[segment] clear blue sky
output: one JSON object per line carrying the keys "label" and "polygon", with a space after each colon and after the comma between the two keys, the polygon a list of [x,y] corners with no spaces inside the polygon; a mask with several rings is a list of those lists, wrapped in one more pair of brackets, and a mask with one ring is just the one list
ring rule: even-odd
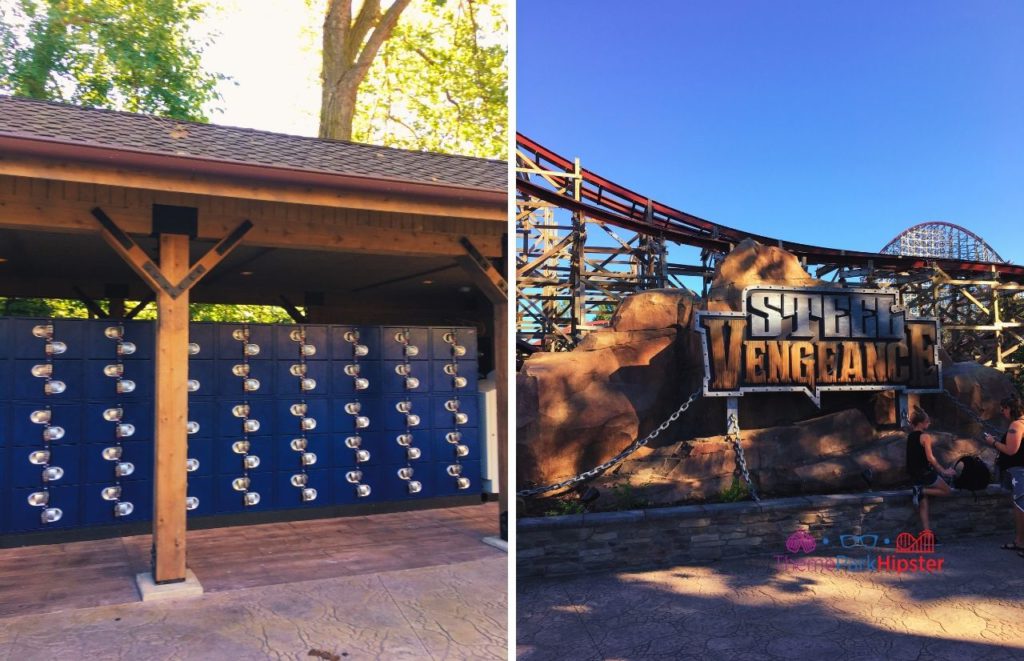
{"label": "clear blue sky", "polygon": [[583,166],[666,204],[739,229],[830,247],[877,251],[900,231],[920,222],[940,219],[959,224],[984,237],[1007,260],[1024,264],[1024,0],[845,2],[821,0],[636,2],[517,0],[517,130],[568,157],[580,156]]}

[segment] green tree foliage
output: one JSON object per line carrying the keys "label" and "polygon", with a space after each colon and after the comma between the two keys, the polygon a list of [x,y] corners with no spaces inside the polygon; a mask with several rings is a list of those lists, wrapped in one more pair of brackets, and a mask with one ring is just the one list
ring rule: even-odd
{"label": "green tree foliage", "polygon": [[[239,323],[294,323],[283,308],[274,306],[191,303],[190,308],[190,320],[195,321],[209,321]],[[0,316],[52,318],[89,318],[88,308],[80,301],[63,299],[14,298],[0,298]],[[150,303],[133,318],[139,320],[152,320],[157,318],[155,303]],[[133,309],[137,302],[127,300],[126,309]]]}
{"label": "green tree foliage", "polygon": [[504,159],[507,151],[507,26],[504,0],[422,0],[407,11],[379,52],[359,90],[353,136],[358,141],[397,147]]}
{"label": "green tree foliage", "polygon": [[189,34],[190,27],[202,18],[207,9],[205,0],[11,0],[7,10],[0,9],[0,90],[32,98],[70,102],[80,105],[130,111],[195,121],[206,121],[202,106],[221,97],[215,87],[223,76],[206,72],[201,65],[201,55],[208,43],[201,43]]}

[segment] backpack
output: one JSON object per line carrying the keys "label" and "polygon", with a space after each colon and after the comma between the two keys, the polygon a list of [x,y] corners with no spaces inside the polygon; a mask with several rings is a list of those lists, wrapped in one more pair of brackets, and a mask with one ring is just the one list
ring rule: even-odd
{"label": "backpack", "polygon": [[989,468],[978,456],[966,455],[958,459],[954,466],[963,463],[963,470],[953,479],[953,486],[958,489],[965,489],[973,491],[985,490],[991,479],[991,474]]}

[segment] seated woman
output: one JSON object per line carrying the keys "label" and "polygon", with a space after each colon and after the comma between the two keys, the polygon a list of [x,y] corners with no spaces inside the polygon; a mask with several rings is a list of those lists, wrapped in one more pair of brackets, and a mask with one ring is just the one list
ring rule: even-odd
{"label": "seated woman", "polygon": [[1024,451],[1021,447],[1024,436],[1024,407],[1017,396],[1010,396],[1001,401],[1002,412],[1010,419],[1011,423],[1001,442],[987,432],[984,439],[999,452],[997,462],[1003,487],[1011,491],[1011,504],[1015,525],[1015,541],[1002,545],[1003,549],[1017,551],[1019,556],[1024,557]]}
{"label": "seated woman", "polygon": [[933,437],[925,432],[930,426],[930,417],[921,407],[915,407],[914,412],[908,417],[913,429],[908,435],[906,453],[906,471],[913,482],[913,505],[918,508],[923,530],[930,530],[928,503],[927,496],[950,496],[952,491],[949,485],[941,476],[954,477],[957,473],[951,468],[943,468],[935,458],[932,449]]}

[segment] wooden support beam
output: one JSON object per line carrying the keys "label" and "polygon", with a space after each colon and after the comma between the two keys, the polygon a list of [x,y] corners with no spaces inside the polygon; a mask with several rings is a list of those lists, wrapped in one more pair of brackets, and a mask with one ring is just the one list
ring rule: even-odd
{"label": "wooden support beam", "polygon": [[494,356],[496,391],[498,450],[498,470],[501,482],[499,497],[499,509],[503,520],[502,537],[507,540],[508,512],[508,492],[512,488],[508,478],[508,366],[510,359],[508,336],[510,331],[508,320],[508,289],[506,280],[490,261],[479,252],[467,238],[463,237],[460,241],[466,251],[466,256],[456,259],[493,305],[494,340]]}
{"label": "wooden support beam", "polygon": [[108,319],[110,316],[95,300],[90,297],[78,286],[74,286],[73,289],[77,297],[86,307],[91,314],[98,319]]}
{"label": "wooden support beam", "polygon": [[[252,226],[251,221],[243,221],[194,265],[190,266],[189,236],[181,234],[160,234],[159,239],[159,267],[100,207],[91,211],[101,227],[103,237],[155,292],[157,307],[155,382],[154,542],[153,577],[156,584],[184,581],[186,576],[187,421],[188,397],[185,385],[188,379],[189,290],[238,245]],[[145,305],[141,302],[132,316]]]}
{"label": "wooden support beam", "polygon": [[302,324],[309,323],[307,315],[303,314],[291,300],[282,294],[280,298],[282,302],[282,306],[291,319],[297,323]]}
{"label": "wooden support beam", "polygon": [[156,298],[155,294],[149,294],[141,300],[138,303],[132,310],[127,313],[124,318],[128,320],[134,319],[148,304],[153,302]]}
{"label": "wooden support beam", "polygon": [[[153,572],[154,580],[157,584],[184,580],[186,575],[186,559],[187,433],[186,429],[188,401],[186,385],[188,375],[189,296],[187,291],[175,297],[168,291],[159,289],[157,295],[155,418],[156,422],[154,484],[154,542],[155,554]],[[160,235],[160,269],[165,280],[178,281],[187,276],[189,265],[189,237],[182,235]]]}

